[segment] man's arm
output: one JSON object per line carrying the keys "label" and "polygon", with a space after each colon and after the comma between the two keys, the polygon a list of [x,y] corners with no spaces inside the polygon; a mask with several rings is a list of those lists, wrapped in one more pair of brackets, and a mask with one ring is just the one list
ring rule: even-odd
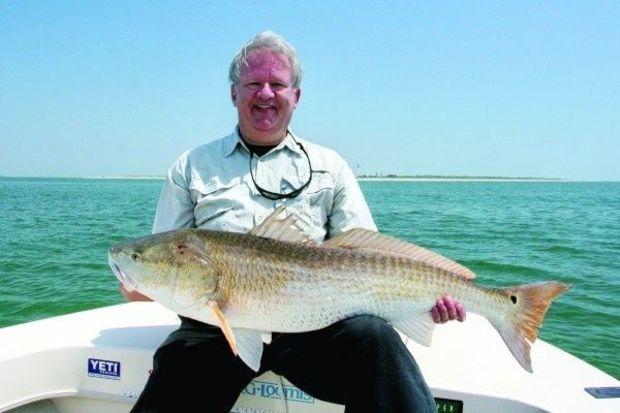
{"label": "man's arm", "polygon": [[329,215],[328,228],[328,237],[332,238],[352,228],[362,228],[377,231],[377,228],[371,215],[369,208],[355,176],[344,160],[339,158],[340,165],[339,172],[335,177],[335,189],[332,209]]}
{"label": "man's arm", "polygon": [[[187,153],[184,153],[169,170],[160,194],[152,232],[157,233],[175,229],[194,227],[194,205],[188,188],[187,165]],[[152,301],[150,298],[136,291],[129,291],[120,283],[120,293],[129,301]]]}
{"label": "man's arm", "polygon": [[187,151],[174,163],[168,171],[164,184],[161,191],[156,211],[152,233],[157,233],[184,228],[195,228],[194,211],[195,206],[189,188],[189,181],[190,181],[188,153]]}

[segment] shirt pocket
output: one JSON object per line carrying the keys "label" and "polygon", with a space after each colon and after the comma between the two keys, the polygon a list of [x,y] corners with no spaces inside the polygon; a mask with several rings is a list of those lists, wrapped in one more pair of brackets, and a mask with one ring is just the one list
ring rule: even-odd
{"label": "shirt pocket", "polygon": [[247,196],[247,187],[243,185],[239,177],[235,177],[227,181],[223,181],[218,177],[214,177],[206,182],[200,179],[192,181],[189,186],[191,197],[195,204],[194,211],[195,223],[196,227],[226,231],[235,230],[230,226],[234,227],[238,226],[238,218],[235,217],[235,210],[239,210],[242,205],[242,199]]}
{"label": "shirt pocket", "polygon": [[335,183],[330,173],[322,171],[313,171],[312,180],[301,196],[299,201],[290,203],[296,208],[303,211],[310,219],[313,225],[322,228],[326,227],[329,215],[332,209],[335,191]]}

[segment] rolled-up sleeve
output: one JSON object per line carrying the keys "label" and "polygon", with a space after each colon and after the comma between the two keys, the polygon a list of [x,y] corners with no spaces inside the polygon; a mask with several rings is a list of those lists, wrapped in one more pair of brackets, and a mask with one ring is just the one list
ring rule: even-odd
{"label": "rolled-up sleeve", "polygon": [[172,166],[169,170],[161,191],[158,203],[152,232],[157,233],[184,228],[191,228],[195,226],[194,215],[194,205],[189,188],[188,163],[187,153],[184,153]]}
{"label": "rolled-up sleeve", "polygon": [[330,238],[340,234],[350,229],[358,227],[376,231],[377,229],[364,196],[359,185],[353,173],[344,160],[340,158],[337,172],[333,207],[329,219],[329,230],[328,237]]}

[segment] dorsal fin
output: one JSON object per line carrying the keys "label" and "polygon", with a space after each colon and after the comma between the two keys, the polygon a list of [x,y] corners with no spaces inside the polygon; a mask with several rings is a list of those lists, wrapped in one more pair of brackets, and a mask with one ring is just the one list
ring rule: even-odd
{"label": "dorsal fin", "polygon": [[251,230],[249,234],[256,236],[278,240],[280,241],[295,242],[307,244],[315,244],[315,241],[305,234],[298,224],[297,218],[292,214],[287,211],[285,206],[279,206],[258,225]]}
{"label": "dorsal fin", "polygon": [[475,274],[467,268],[441,255],[416,245],[373,231],[361,228],[354,228],[326,241],[324,245],[334,247],[349,249],[358,249],[375,251],[392,255],[401,256],[424,262],[455,274],[469,280],[475,278]]}

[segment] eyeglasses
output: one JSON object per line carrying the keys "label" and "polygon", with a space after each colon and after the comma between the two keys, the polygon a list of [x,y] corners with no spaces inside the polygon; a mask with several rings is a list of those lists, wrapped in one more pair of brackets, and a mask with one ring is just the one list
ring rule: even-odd
{"label": "eyeglasses", "polygon": [[252,180],[254,185],[261,195],[269,199],[273,200],[284,199],[288,199],[297,197],[304,189],[308,187],[312,180],[313,172],[311,162],[309,156],[307,152],[301,143],[297,141],[293,138],[295,142],[303,152],[307,158],[309,169],[309,175],[308,179],[302,186],[287,193],[278,193],[267,190],[258,185],[255,179],[253,172],[252,165],[252,161],[254,157],[252,153],[250,155],[249,167]]}

